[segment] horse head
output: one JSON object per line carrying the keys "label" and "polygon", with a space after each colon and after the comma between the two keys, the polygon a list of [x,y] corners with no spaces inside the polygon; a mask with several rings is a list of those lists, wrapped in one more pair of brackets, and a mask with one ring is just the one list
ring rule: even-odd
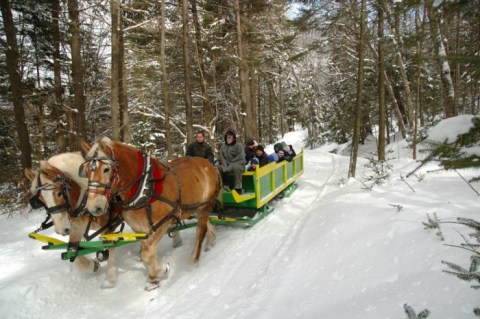
{"label": "horse head", "polygon": [[92,215],[97,216],[105,214],[108,210],[109,204],[111,197],[113,183],[116,178],[118,173],[117,168],[117,163],[113,149],[113,141],[107,137],[102,137],[86,152],[85,159],[86,160],[79,170],[79,175],[84,176],[88,178],[88,196],[86,204],[86,208]]}
{"label": "horse head", "polygon": [[27,169],[25,171],[25,175],[31,182],[30,192],[32,196],[30,199],[30,205],[35,209],[44,207],[54,223],[55,230],[58,234],[65,235],[70,234],[71,226],[69,215],[76,210],[82,190],[86,188],[86,180],[76,176],[72,179],[73,172],[78,171],[78,167],[75,171],[75,165],[77,168],[84,159],[81,155],[73,153],[65,153],[55,156],[46,161],[41,161],[39,171],[37,172]]}

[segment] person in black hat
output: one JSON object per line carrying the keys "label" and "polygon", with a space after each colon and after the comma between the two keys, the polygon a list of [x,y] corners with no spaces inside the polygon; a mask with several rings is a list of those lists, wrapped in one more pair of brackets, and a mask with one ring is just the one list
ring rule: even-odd
{"label": "person in black hat", "polygon": [[251,138],[250,138],[246,140],[245,155],[245,159],[247,163],[251,161],[255,156],[255,152],[257,144],[258,143]]}
{"label": "person in black hat", "polygon": [[213,163],[214,157],[214,155],[211,147],[205,140],[205,134],[203,130],[201,130],[196,133],[195,138],[196,140],[188,145],[187,148],[186,152],[186,156],[199,157],[205,158],[206,159]]}
{"label": "person in black hat", "polygon": [[259,162],[259,166],[261,167],[269,163],[268,155],[265,153],[264,148],[262,145],[257,145],[256,149],[255,154],[256,157]]}

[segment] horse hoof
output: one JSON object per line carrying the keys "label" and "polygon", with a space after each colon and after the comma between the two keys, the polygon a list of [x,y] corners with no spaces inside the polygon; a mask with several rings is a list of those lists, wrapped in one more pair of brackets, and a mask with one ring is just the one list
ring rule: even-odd
{"label": "horse hoof", "polygon": [[152,282],[147,282],[145,286],[145,290],[147,291],[151,291],[156,289],[160,287],[160,283],[159,280],[156,280]]}
{"label": "horse hoof", "polygon": [[98,272],[101,267],[100,262],[96,260],[92,261],[94,262],[93,271],[94,273]]}
{"label": "horse hoof", "polygon": [[169,264],[165,264],[165,268],[163,274],[158,277],[154,278],[156,279],[149,278],[145,286],[145,290],[147,291],[150,291],[160,287],[160,282],[168,278],[170,272],[170,268]]}
{"label": "horse hoof", "polygon": [[101,285],[102,290],[103,289],[107,289],[114,288],[116,286],[116,282],[115,281],[105,280],[104,280]]}
{"label": "horse hoof", "polygon": [[183,242],[183,240],[174,241],[176,240],[174,240],[172,244],[173,249],[174,248],[177,248],[181,246],[182,246]]}

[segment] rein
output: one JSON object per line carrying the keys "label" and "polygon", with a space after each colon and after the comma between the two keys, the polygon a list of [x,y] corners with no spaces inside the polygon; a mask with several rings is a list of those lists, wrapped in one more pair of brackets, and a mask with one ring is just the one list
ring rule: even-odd
{"label": "rein", "polygon": [[[165,163],[157,161],[149,155],[145,155],[141,152],[137,150],[137,169],[136,178],[126,185],[112,192],[112,187],[114,183],[118,178],[118,163],[115,158],[103,157],[98,157],[97,149],[92,157],[86,157],[86,162],[82,165],[89,165],[90,170],[93,171],[97,168],[97,161],[112,166],[113,170],[108,183],[102,183],[93,181],[89,181],[89,192],[106,196],[108,202],[113,206],[122,210],[133,210],[145,208],[151,233],[155,232],[160,227],[171,219],[175,219],[178,226],[182,223],[180,214],[181,210],[195,210],[211,203],[215,200],[220,189],[217,190],[214,199],[190,205],[181,205],[182,191],[181,183],[178,176],[173,168],[183,162],[176,163],[173,167]],[[163,188],[162,184],[168,174],[173,174],[177,183],[178,191],[178,195],[175,201],[170,200],[162,196]],[[169,213],[162,218],[156,223],[153,222],[151,204],[156,200],[166,203],[172,208]],[[128,199],[121,200],[120,194],[129,189]],[[162,177],[159,165],[164,166],[165,172]],[[98,187],[104,188],[100,191]]]}

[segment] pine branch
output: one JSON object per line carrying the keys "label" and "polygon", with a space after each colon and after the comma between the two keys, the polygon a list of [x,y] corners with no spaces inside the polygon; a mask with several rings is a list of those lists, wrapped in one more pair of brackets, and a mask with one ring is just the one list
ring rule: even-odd
{"label": "pine branch", "polygon": [[424,229],[431,229],[433,230],[438,229],[438,231],[434,234],[438,236],[439,236],[442,241],[444,240],[443,232],[441,230],[440,225],[439,227],[440,222],[437,217],[435,212],[433,215],[435,217],[431,218],[428,213],[427,216],[428,222],[423,222],[421,223],[425,226]]}

